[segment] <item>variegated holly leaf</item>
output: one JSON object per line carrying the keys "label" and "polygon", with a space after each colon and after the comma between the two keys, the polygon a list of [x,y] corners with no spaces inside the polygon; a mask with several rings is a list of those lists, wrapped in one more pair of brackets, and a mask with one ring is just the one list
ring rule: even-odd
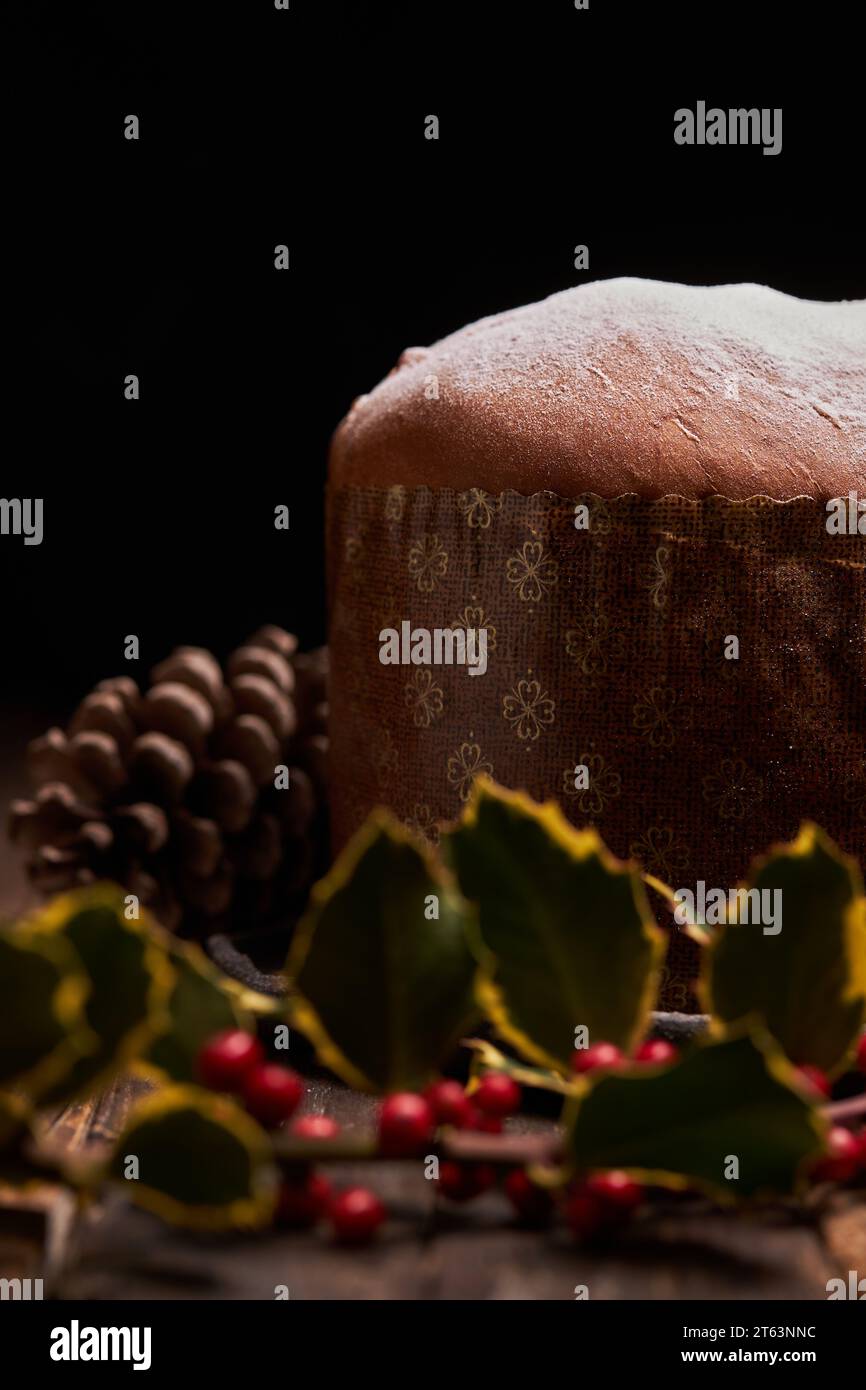
{"label": "variegated holly leaf", "polygon": [[89,989],[84,1008],[87,1025],[97,1040],[94,1049],[74,1062],[68,1072],[41,1097],[44,1102],[56,1102],[103,1086],[115,1072],[133,1061],[165,1026],[167,1003],[175,978],[159,929],[142,909],[134,919],[127,918],[124,892],[113,884],[99,884],[60,895],[27,921],[35,934],[60,939],[71,946],[88,977]]}
{"label": "variegated holly leaf", "polygon": [[98,1040],[88,1027],[84,1011],[90,983],[74,950],[63,937],[48,936],[22,924],[0,930],[0,1088],[15,1089],[35,1100],[67,1076],[75,1062],[95,1049]]}
{"label": "variegated holly leaf", "polygon": [[312,894],[310,906],[297,931],[286,967],[294,993],[290,1019],[313,1042],[320,1060],[350,1084],[373,1092],[419,1088],[433,1076],[475,1015],[472,992],[475,963],[465,940],[465,905],[441,867],[388,813],[378,812],[371,816]]}
{"label": "variegated holly leaf", "polygon": [[240,1028],[250,1032],[255,1032],[253,1020],[240,1005],[241,996],[194,943],[172,940],[168,948],[175,979],[167,1005],[167,1025],[142,1056],[140,1070],[155,1073],[160,1080],[191,1081],[196,1079],[195,1062],[200,1049],[209,1038],[222,1030]]}
{"label": "variegated holly leaf", "polygon": [[638,1174],[646,1181],[672,1186],[693,1185],[726,1197],[791,1193],[809,1162],[822,1148],[826,1125],[798,1082],[794,1070],[768,1035],[757,1033],[698,1045],[677,1064],[659,1071],[637,1067],[624,1072],[608,1072],[584,1083],[585,1097],[566,1105],[567,1149],[578,1170],[621,1168]]}
{"label": "variegated holly leaf", "polygon": [[507,792],[486,779],[479,779],[463,819],[445,841],[464,896],[477,902],[482,949],[479,999],[496,1030],[528,1059],[544,1067],[567,1071],[579,1026],[587,1029],[589,1042],[609,1041],[628,1051],[643,1036],[656,994],[665,938],[655,924],[639,873],[613,857],[594,830],[574,831],[553,802],[538,805],[521,793]]}
{"label": "variegated holly leaf", "polygon": [[[866,1019],[866,900],[859,868],[818,827],[806,823],[793,843],[780,845],[753,865],[746,886],[755,907],[763,901],[762,922],[738,925],[730,920],[711,937],[704,956],[701,990],[703,1005],[724,1025],[752,1015],[762,1021],[796,1065],[812,1064],[831,1075],[843,1069]],[[780,915],[769,931],[764,928],[775,906]],[[744,916],[744,898],[735,915]]]}
{"label": "variegated holly leaf", "polygon": [[232,1099],[192,1086],[168,1086],[137,1104],[118,1142],[105,1175],[120,1184],[130,1200],[173,1224],[204,1230],[260,1227],[271,1221],[278,1183],[269,1136]]}

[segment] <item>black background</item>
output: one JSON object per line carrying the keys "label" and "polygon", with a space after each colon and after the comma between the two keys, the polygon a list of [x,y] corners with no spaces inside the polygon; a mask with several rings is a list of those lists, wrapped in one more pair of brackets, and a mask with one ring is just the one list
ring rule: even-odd
{"label": "black background", "polygon": [[[290,626],[309,644],[324,637],[322,493],[329,436],[354,396],[374,385],[408,344],[427,343],[473,319],[590,279],[626,274],[701,283],[754,280],[811,298],[866,296],[862,212],[863,127],[857,41],[842,6],[625,4],[596,0],[582,13],[570,1],[367,4],[293,0],[287,13],[262,0],[225,5],[144,1],[48,4],[17,5],[6,179],[14,244],[7,258],[13,292],[2,495],[45,497],[45,541],[39,548],[1,537],[3,699],[64,712],[93,681],[121,670],[123,635],[138,633],[146,667],[180,641],[228,650],[263,620]],[[783,153],[766,158],[759,148],[680,148],[673,144],[673,111],[703,98],[709,105],[783,107]],[[273,506],[291,506],[291,531],[273,530]],[[141,401],[122,399],[126,373],[141,376]],[[290,245],[291,271],[273,270],[273,246]],[[424,140],[424,117],[435,112],[442,123],[439,142]],[[122,138],[127,113],[141,118],[140,142]],[[590,271],[573,269],[575,244],[589,245]]]}

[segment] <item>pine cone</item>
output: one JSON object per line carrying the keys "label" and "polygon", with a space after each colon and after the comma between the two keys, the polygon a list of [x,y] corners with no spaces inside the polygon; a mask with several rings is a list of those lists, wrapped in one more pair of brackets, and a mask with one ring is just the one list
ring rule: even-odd
{"label": "pine cone", "polygon": [[[327,648],[298,654],[294,635],[267,625],[229,656],[224,670],[211,652],[199,647],[179,647],[151,672],[151,684],[143,694],[127,675],[100,682],[75,711],[66,733],[54,727],[28,745],[29,770],[36,790],[33,799],[12,802],[8,834],[27,854],[30,877],[47,894],[107,877],[127,887],[168,926],[192,935],[281,913],[295,913],[304,905],[310,884],[328,867],[325,765],[327,758]],[[281,789],[277,769],[288,768],[288,786]]]}

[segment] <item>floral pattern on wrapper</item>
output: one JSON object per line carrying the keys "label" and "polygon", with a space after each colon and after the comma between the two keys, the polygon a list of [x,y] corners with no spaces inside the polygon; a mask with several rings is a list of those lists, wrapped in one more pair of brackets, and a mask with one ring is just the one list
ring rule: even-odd
{"label": "floral pattern on wrapper", "polygon": [[[804,498],[781,504],[759,496],[749,500],[532,495],[397,486],[336,489],[328,493],[332,811],[335,842],[342,845],[374,806],[384,804],[426,839],[461,814],[476,778],[484,773],[539,800],[554,798],[574,825],[598,824],[610,849],[675,888],[698,881],[733,887],[771,840],[790,838],[804,818],[815,820],[850,854],[861,854],[866,813],[866,538],[828,535],[823,504]],[[378,632],[403,620],[426,629],[486,629],[487,671],[472,677],[464,665],[384,666],[378,660]],[[693,1008],[698,947],[683,933],[672,931],[663,992],[664,1007]],[[574,783],[578,763],[589,769],[588,786]]]}

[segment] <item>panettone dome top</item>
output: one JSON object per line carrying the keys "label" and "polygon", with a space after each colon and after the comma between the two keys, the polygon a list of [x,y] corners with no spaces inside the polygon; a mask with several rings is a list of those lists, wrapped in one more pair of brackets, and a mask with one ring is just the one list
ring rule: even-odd
{"label": "panettone dome top", "polygon": [[330,469],[332,484],[421,485],[528,492],[546,488],[567,496],[583,492],[744,496],[837,496],[856,488],[866,495],[866,301],[829,303],[800,300],[763,286],[749,284],[702,287],[625,278],[593,282],[466,326],[426,349],[409,348],[386,380],[355,402],[333,438]]}

